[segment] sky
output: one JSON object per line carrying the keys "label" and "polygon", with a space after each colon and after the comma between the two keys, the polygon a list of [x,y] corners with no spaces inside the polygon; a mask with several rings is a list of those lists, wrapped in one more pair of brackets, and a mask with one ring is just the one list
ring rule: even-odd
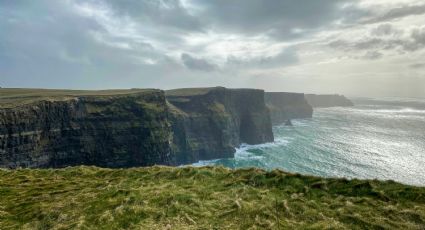
{"label": "sky", "polygon": [[6,0],[0,0],[0,87],[9,87],[95,89],[122,88],[155,88],[166,89],[188,87],[221,86],[236,88],[261,88],[267,91],[282,91],[312,93],[338,93],[350,96],[383,97],[425,97],[425,1],[421,0],[212,0]]}

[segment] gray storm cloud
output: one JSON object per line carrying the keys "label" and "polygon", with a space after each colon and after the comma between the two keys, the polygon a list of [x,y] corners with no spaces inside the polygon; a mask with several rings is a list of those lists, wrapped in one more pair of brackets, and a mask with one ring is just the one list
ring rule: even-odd
{"label": "gray storm cloud", "polygon": [[[144,1],[136,0],[71,0],[65,1],[43,0],[38,1],[22,0],[0,2],[0,84],[4,87],[91,88],[118,88],[145,87],[166,88],[198,86],[260,87],[271,90],[317,92],[374,94],[379,87],[387,87],[386,94],[418,96],[425,96],[425,89],[417,88],[400,92],[397,85],[424,81],[424,68],[419,60],[425,56],[425,29],[423,25],[425,10],[423,3],[415,0],[376,1],[366,0],[314,0],[233,0],[229,1],[175,0]],[[366,76],[377,84],[366,91],[355,82]]]}
{"label": "gray storm cloud", "polygon": [[200,58],[196,58],[186,53],[181,54],[181,58],[185,66],[190,69],[204,71],[208,71],[206,72],[217,70],[217,66],[205,60]]}

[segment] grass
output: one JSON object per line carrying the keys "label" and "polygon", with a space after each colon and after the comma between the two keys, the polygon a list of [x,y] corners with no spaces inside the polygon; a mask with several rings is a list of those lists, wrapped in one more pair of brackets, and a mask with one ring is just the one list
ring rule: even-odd
{"label": "grass", "polygon": [[13,108],[19,106],[33,103],[39,101],[62,101],[72,99],[76,97],[89,96],[108,96],[123,95],[139,93],[146,93],[156,91],[153,89],[127,89],[105,90],[70,90],[62,89],[64,90],[56,89],[37,89],[9,88],[0,88],[0,108]]}
{"label": "grass", "polygon": [[191,168],[156,167],[125,169],[106,169],[82,166],[62,169],[38,169],[0,170],[0,229],[289,229],[425,229],[425,188],[414,187],[391,182],[318,178],[276,171],[269,172],[257,169],[247,169],[233,170],[217,167]]}
{"label": "grass", "polygon": [[221,87],[207,87],[205,88],[184,88],[168,90],[165,91],[166,95],[167,96],[172,97],[189,96],[204,95],[208,93],[213,90],[220,88]]}

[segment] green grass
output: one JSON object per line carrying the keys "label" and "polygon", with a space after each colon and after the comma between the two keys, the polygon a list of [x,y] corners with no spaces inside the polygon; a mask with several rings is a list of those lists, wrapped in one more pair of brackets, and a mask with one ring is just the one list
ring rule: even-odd
{"label": "green grass", "polygon": [[76,97],[87,96],[106,96],[125,95],[139,93],[147,93],[155,91],[154,89],[126,89],[104,90],[70,90],[62,89],[64,90],[56,89],[34,89],[26,88],[28,89],[20,88],[0,88],[0,108],[11,108],[23,105],[30,104],[35,102],[44,100],[53,101],[62,101],[71,99]]}
{"label": "green grass", "polygon": [[63,169],[40,169],[0,170],[0,229],[239,229],[425,229],[425,188],[414,187],[391,182],[336,179],[329,179],[285,173],[280,171],[269,172],[257,169],[231,170],[219,167],[190,168],[155,167],[126,169],[104,169],[93,167],[75,167]]}

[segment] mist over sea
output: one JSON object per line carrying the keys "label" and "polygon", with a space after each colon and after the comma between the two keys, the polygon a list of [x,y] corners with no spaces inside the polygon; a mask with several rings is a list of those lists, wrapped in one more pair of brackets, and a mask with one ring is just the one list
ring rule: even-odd
{"label": "mist over sea", "polygon": [[385,98],[351,98],[355,105],[355,107],[316,108],[312,119],[293,120],[294,127],[280,126],[273,127],[276,142],[258,145],[243,145],[237,151],[234,159],[222,159],[200,162],[194,165],[222,165],[233,168],[256,167],[267,169],[273,169],[278,168],[286,171],[328,177],[339,177],[369,179],[393,180],[407,184],[418,185],[425,185],[425,99]]}

